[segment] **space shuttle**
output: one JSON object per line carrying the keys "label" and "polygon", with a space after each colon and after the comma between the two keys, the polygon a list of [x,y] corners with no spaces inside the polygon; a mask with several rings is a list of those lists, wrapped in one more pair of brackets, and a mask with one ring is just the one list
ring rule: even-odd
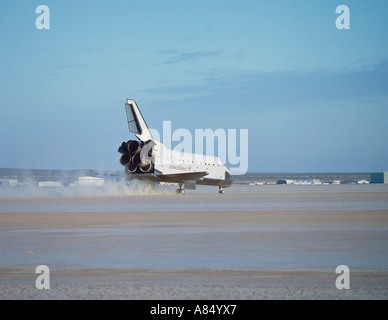
{"label": "space shuttle", "polygon": [[232,186],[232,177],[230,172],[218,157],[178,151],[169,149],[160,142],[154,139],[135,101],[130,99],[126,99],[125,108],[128,124],[129,131],[134,134],[137,140],[130,140],[122,142],[117,151],[121,153],[120,162],[125,168],[124,170],[127,180],[137,179],[145,181],[153,185],[158,182],[178,183],[179,187],[176,194],[184,194],[186,189],[196,189],[196,185],[208,185],[217,186],[220,194],[224,194],[224,188]]}

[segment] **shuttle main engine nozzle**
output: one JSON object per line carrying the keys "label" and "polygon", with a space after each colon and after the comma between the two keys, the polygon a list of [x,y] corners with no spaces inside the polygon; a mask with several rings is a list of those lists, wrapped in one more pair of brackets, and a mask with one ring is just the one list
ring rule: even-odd
{"label": "shuttle main engine nozzle", "polygon": [[121,165],[126,166],[130,163],[131,159],[131,155],[129,153],[125,153],[120,157],[120,161]]}
{"label": "shuttle main engine nozzle", "polygon": [[137,153],[138,152],[140,152],[141,148],[140,143],[138,141],[134,140],[129,140],[127,144],[127,149],[129,153],[133,155]]}

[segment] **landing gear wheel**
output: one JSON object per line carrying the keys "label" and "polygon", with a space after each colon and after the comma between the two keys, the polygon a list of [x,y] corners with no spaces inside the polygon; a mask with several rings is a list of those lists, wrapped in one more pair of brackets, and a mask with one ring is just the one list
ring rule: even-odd
{"label": "landing gear wheel", "polygon": [[224,194],[224,189],[221,187],[219,187],[219,194]]}
{"label": "landing gear wheel", "polygon": [[183,188],[182,190],[183,183],[179,183],[179,189],[176,190],[176,194],[183,194],[181,195],[185,194],[185,190]]}

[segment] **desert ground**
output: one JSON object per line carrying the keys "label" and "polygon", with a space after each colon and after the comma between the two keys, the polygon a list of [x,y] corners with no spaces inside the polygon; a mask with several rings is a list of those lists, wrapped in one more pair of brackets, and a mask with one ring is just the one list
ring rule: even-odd
{"label": "desert ground", "polygon": [[[94,190],[65,190],[1,192],[0,203],[0,299],[253,299],[388,299],[388,185],[338,185],[294,186],[268,185],[258,186],[236,185],[228,189],[224,195],[217,194],[217,188],[200,187],[183,195],[176,195],[173,185],[140,192],[131,188],[109,188]],[[35,282],[39,274],[35,273],[37,265],[47,265],[50,271],[50,289],[37,289]],[[340,264],[349,267],[350,289],[337,289],[336,280],[339,275],[335,271]]]}

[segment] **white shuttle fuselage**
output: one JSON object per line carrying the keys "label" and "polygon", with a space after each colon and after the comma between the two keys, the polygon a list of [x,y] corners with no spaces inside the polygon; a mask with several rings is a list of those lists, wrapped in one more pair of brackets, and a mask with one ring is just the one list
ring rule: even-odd
{"label": "white shuttle fuselage", "polygon": [[189,189],[195,189],[197,184],[204,185],[214,185],[219,187],[219,193],[225,193],[223,188],[228,187],[232,184],[230,172],[218,157],[171,150],[165,146],[159,141],[154,140],[142,115],[135,101],[128,98],[125,107],[127,116],[129,131],[133,133],[141,141],[131,140],[122,143],[118,151],[123,154],[120,159],[121,164],[125,166],[125,170],[129,179],[138,179],[152,181],[179,183],[179,188],[176,193],[184,193],[184,188]]}

